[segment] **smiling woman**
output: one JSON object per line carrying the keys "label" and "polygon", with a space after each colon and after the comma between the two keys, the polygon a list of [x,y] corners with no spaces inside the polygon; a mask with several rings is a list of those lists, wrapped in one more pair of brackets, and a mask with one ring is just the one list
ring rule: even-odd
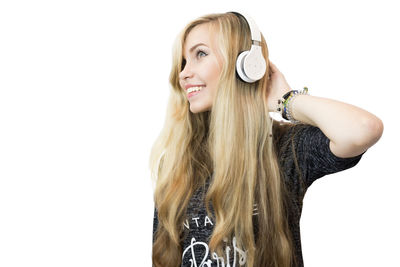
{"label": "smiling woman", "polygon": [[[356,165],[366,150],[379,139],[383,129],[383,123],[372,114],[354,106],[337,101],[315,97],[292,90],[277,67],[268,60],[268,49],[264,37],[260,35],[259,41],[255,40],[256,26],[248,18],[236,13],[206,15],[189,23],[177,38],[174,48],[172,69],[170,75],[171,93],[164,127],[152,149],[150,160],[152,177],[156,180],[153,241],[153,265],[157,267],[196,266],[245,266],[252,267],[265,266],[282,267],[303,266],[300,233],[300,220],[304,195],[314,181],[326,175],[345,170]],[[266,72],[259,80],[243,79],[243,70],[237,70],[237,57],[255,46],[266,63]],[[288,121],[274,121],[268,113],[278,111],[279,103],[284,107],[279,111]],[[265,62],[258,57],[257,62]]]}
{"label": "smiling woman", "polygon": [[219,79],[222,68],[222,61],[218,51],[217,45],[214,38],[211,37],[215,35],[210,23],[204,23],[193,28],[188,35],[184,44],[183,57],[183,68],[179,76],[180,87],[184,90],[186,90],[191,112],[195,113],[207,111],[211,109],[213,101],[215,97]]}

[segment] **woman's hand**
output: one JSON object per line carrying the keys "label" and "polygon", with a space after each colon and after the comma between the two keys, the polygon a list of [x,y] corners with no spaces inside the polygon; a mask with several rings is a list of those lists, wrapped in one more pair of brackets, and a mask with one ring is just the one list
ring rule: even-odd
{"label": "woman's hand", "polygon": [[278,99],[281,99],[284,94],[292,90],[286,80],[284,76],[274,64],[270,61],[269,62],[270,74],[269,81],[269,85],[267,91],[267,101],[270,113],[271,112],[277,112],[278,103]]}

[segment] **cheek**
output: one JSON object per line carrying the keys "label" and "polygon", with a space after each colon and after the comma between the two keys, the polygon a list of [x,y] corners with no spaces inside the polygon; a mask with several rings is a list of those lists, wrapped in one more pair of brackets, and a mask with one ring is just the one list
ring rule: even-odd
{"label": "cheek", "polygon": [[218,64],[214,63],[212,64],[210,64],[207,69],[208,69],[208,76],[211,83],[211,80],[213,84],[219,83],[218,82],[221,70],[220,66]]}

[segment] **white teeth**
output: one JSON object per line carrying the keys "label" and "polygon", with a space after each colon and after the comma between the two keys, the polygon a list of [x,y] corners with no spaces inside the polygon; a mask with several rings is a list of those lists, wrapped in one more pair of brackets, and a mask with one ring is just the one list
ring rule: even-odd
{"label": "white teeth", "polygon": [[195,91],[199,91],[204,87],[202,86],[197,86],[193,87],[189,87],[191,88],[187,89],[187,92],[188,94]]}

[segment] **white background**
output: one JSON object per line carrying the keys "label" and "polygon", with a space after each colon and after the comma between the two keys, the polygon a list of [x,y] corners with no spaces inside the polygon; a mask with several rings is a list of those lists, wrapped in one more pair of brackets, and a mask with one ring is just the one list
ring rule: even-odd
{"label": "white background", "polygon": [[0,5],[0,266],[151,266],[153,203],[148,159],[151,147],[163,124],[169,89],[168,78],[171,65],[172,43],[179,31],[191,20],[201,15],[235,10],[245,12],[253,17],[267,40],[271,59],[284,74],[293,90],[308,86],[312,95],[331,98],[364,108],[383,120],[385,128],[381,140],[367,152],[357,166],[349,170],[324,177],[314,183],[305,196],[301,225],[304,262],[306,267],[335,266],[400,266],[399,253],[399,178],[397,157],[399,146],[395,124],[398,120],[400,43],[398,37],[399,19],[395,1],[316,1],[187,1],[68,1],[2,1]]}

